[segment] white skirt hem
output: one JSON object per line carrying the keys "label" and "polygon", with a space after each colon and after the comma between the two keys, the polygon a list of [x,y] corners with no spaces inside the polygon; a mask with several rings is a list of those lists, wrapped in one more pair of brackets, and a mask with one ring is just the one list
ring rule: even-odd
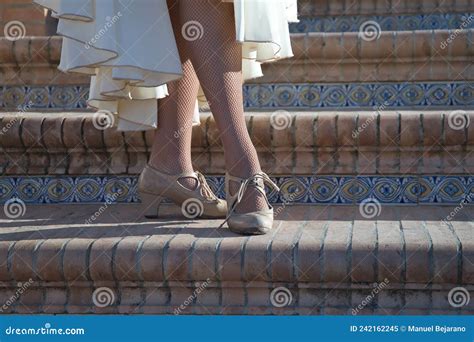
{"label": "white skirt hem", "polygon": [[[109,113],[116,128],[122,131],[138,131],[158,128],[158,112],[157,99],[168,96],[167,83],[182,77],[182,69],[167,7],[166,0],[137,1],[131,6],[124,7],[119,0],[82,0],[72,2],[68,0],[34,0],[39,4],[50,9],[59,20],[58,34],[64,36],[59,70],[92,75],[88,103],[91,108]],[[234,5],[236,19],[237,41],[242,42],[243,62],[243,79],[248,80],[263,76],[261,64],[293,56],[288,25],[288,21],[297,21],[296,12],[296,0],[261,0],[256,2],[251,0],[230,0]],[[199,105],[197,100],[192,125],[199,125]],[[166,13],[158,21],[153,13]],[[204,100],[200,91],[199,101]],[[156,44],[157,36],[161,44]]]}

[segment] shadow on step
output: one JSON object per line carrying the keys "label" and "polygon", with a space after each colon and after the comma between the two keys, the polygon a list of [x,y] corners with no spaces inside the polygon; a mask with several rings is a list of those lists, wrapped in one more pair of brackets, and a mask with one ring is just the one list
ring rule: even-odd
{"label": "shadow on step", "polygon": [[[73,238],[86,239],[98,239],[122,237],[165,235],[173,236],[177,234],[189,235],[198,238],[214,238],[237,237],[226,228],[217,229],[223,220],[186,220],[179,216],[174,207],[168,206],[164,213],[164,217],[160,219],[148,220],[141,216],[136,205],[124,204],[117,204],[102,210],[96,205],[62,205],[59,211],[57,206],[28,206],[24,216],[15,220],[6,220],[0,219],[0,241],[36,240]],[[378,206],[371,207],[353,206],[330,206],[275,206],[275,226],[301,227],[316,228],[329,222],[350,225],[357,221],[359,225],[366,226],[371,229],[376,225],[389,223],[395,227],[407,224],[425,225],[431,222],[438,223],[445,222],[474,222],[474,207],[470,206],[463,207],[431,206]]]}

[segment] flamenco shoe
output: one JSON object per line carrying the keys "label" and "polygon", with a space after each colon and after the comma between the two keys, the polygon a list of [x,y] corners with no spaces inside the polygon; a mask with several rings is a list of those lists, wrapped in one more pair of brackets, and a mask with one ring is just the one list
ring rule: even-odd
{"label": "flamenco shoe", "polygon": [[[260,172],[246,179],[226,174],[226,194],[227,204],[229,211],[225,220],[219,228],[223,226],[227,222],[228,227],[232,232],[243,235],[260,235],[265,234],[271,230],[273,225],[273,208],[270,204],[266,196],[264,184],[268,184],[272,188],[280,191],[277,185],[270,179],[268,175],[263,172]],[[267,209],[248,213],[236,213],[235,210],[237,206],[241,201],[248,187],[253,187],[259,191],[264,197],[268,207]],[[229,185],[230,181],[239,182],[240,186],[238,190],[234,195],[230,195]]]}
{"label": "flamenco shoe", "polygon": [[[161,172],[149,165],[147,165],[141,174],[139,180],[138,190],[142,201],[142,210],[146,218],[157,218],[159,215],[159,209],[164,200],[167,199],[180,206],[183,215],[187,218],[194,219],[199,217],[206,218],[220,218],[225,217],[227,210],[227,205],[225,201],[216,197],[207,183],[204,176],[199,172],[185,173],[177,175],[169,175]],[[192,190],[187,188],[178,181],[184,178],[194,178],[197,182],[197,186]]]}

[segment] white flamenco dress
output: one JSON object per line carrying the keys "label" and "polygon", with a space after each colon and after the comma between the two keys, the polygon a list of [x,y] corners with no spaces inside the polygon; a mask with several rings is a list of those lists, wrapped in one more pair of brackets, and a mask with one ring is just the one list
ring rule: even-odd
{"label": "white flamenco dress", "polygon": [[[39,4],[52,10],[54,16],[59,19],[58,34],[64,36],[59,69],[65,72],[76,72],[91,75],[91,81],[88,105],[93,108],[113,114],[116,128],[122,131],[135,131],[153,129],[158,125],[157,100],[168,95],[166,84],[181,77],[182,73],[181,65],[168,11],[166,0],[34,0]],[[262,76],[261,63],[292,57],[292,53],[288,23],[297,21],[297,0],[222,0],[234,3],[236,22],[236,40],[242,43],[244,80]],[[197,103],[192,124],[199,124],[199,111]]]}

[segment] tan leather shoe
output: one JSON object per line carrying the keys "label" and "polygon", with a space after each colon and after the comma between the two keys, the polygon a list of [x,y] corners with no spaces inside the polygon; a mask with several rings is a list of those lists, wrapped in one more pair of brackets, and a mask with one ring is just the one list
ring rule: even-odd
{"label": "tan leather shoe", "polygon": [[[273,208],[270,204],[267,198],[264,185],[265,183],[269,185],[274,189],[280,192],[279,188],[263,171],[245,179],[226,174],[226,194],[227,204],[229,211],[225,221],[221,224],[220,228],[227,222],[229,229],[237,234],[246,235],[259,235],[264,234],[271,230],[273,225]],[[268,205],[268,209],[247,213],[240,214],[235,212],[236,207],[241,201],[247,188],[251,186],[258,190],[264,197]],[[229,185],[231,181],[239,182],[240,186],[238,191],[234,195],[230,195]]]}
{"label": "tan leather shoe", "polygon": [[[180,206],[182,212],[185,217],[192,219],[200,217],[205,218],[220,218],[225,217],[227,210],[227,205],[225,201],[216,197],[207,183],[204,176],[198,172],[176,175],[170,175],[163,173],[148,165],[147,165],[141,174],[139,180],[138,190],[142,201],[142,210],[145,217],[150,218],[157,218],[159,213],[159,208],[164,199],[168,199]],[[179,180],[184,178],[193,178],[197,180],[197,185],[195,189],[191,190],[182,185]]]}

